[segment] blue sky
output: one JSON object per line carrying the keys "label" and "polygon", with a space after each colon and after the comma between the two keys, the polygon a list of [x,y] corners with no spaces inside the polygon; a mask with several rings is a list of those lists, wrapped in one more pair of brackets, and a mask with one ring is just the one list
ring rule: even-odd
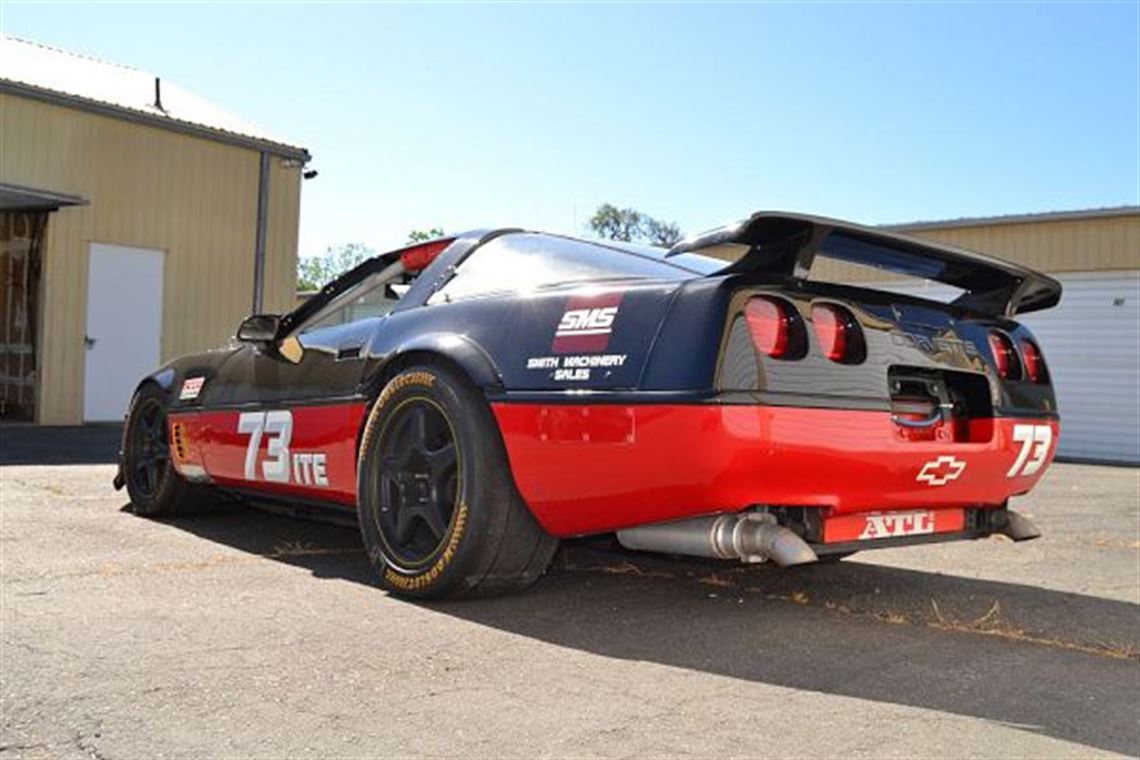
{"label": "blue sky", "polygon": [[763,208],[799,210],[877,223],[1140,203],[1140,3],[1120,3],[536,4],[5,4],[0,19],[2,31],[154,71],[310,149],[319,177],[303,184],[301,254],[313,254],[332,244],[360,241],[381,249],[400,245],[409,229],[441,226],[450,231],[501,224],[580,233],[592,209],[602,202],[633,206],[695,232]]}

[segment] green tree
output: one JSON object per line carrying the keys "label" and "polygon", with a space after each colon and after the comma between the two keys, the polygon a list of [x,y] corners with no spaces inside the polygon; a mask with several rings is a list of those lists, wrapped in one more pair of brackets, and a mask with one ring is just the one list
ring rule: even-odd
{"label": "green tree", "polygon": [[300,258],[298,263],[297,291],[318,290],[333,279],[375,255],[373,250],[362,243],[350,243],[328,247],[323,255]]}
{"label": "green tree", "polygon": [[665,222],[646,216],[642,226],[642,234],[644,238],[650,245],[663,248],[670,248],[682,240],[684,236],[677,224],[672,222]]}
{"label": "green tree", "polygon": [[610,203],[604,203],[598,207],[588,224],[590,229],[597,237],[628,242],[642,242],[659,247],[668,248],[680,241],[684,235],[676,223],[662,221],[631,208],[620,209]]}
{"label": "green tree", "polygon": [[596,211],[590,220],[589,225],[593,232],[599,237],[615,240],[630,242],[640,237],[640,230],[642,223],[642,213],[630,208],[620,209],[608,203],[603,203]]}
{"label": "green tree", "polygon": [[442,237],[446,234],[443,229],[438,227],[434,227],[428,230],[412,230],[408,235],[407,244],[410,245],[431,240]]}

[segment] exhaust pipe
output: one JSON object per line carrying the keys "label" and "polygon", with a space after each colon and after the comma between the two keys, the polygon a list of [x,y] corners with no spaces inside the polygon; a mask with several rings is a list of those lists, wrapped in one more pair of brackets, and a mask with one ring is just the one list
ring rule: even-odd
{"label": "exhaust pipe", "polygon": [[717,559],[736,559],[751,563],[772,560],[782,567],[814,562],[819,559],[808,544],[788,528],[778,525],[774,515],[760,512],[753,512],[742,515],[723,515],[634,527],[617,531],[617,539],[626,549],[678,554]]}
{"label": "exhaust pipe", "polygon": [[1012,510],[1006,509],[1006,523],[997,531],[1007,536],[1016,542],[1040,538],[1042,534],[1038,527],[1027,517]]}

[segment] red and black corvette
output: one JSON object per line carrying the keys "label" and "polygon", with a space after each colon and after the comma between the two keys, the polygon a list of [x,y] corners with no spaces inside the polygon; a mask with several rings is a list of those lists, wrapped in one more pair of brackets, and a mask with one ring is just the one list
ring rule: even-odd
{"label": "red and black corvette", "polygon": [[[789,565],[836,558],[861,549],[1006,534],[1018,541],[1039,535],[1029,520],[1007,508],[1010,497],[1030,491],[1052,460],[1060,430],[1054,392],[1040,346],[1014,315],[1056,305],[1062,287],[1047,276],[980,254],[831,219],[764,212],[687,240],[667,250],[509,229],[476,232],[417,245],[367,260],[289,314],[250,316],[227,348],[176,359],[142,381],[128,411],[117,486],[126,486],[138,514],[171,516],[196,508],[216,492],[340,511],[357,519],[369,555],[387,589],[415,597],[452,597],[520,588],[542,575],[560,538],[612,532],[630,549]],[[812,279],[813,263],[824,258],[934,283],[954,297],[943,301]]]}

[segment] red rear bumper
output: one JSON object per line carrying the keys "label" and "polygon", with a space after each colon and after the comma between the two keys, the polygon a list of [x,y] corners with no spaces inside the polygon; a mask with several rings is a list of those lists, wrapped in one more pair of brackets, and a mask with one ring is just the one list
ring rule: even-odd
{"label": "red rear bumper", "polygon": [[[892,510],[1002,505],[1010,496],[1030,491],[1054,457],[1059,426],[1056,420],[994,419],[984,442],[907,441],[901,438],[888,412],[724,405],[554,405],[498,403],[492,406],[501,428],[516,484],[546,531],[559,536],[580,535],[722,511],[733,511],[756,505],[829,507],[829,514]],[[1015,426],[1019,427],[1018,439],[1037,429],[1039,444],[1015,440]]]}

